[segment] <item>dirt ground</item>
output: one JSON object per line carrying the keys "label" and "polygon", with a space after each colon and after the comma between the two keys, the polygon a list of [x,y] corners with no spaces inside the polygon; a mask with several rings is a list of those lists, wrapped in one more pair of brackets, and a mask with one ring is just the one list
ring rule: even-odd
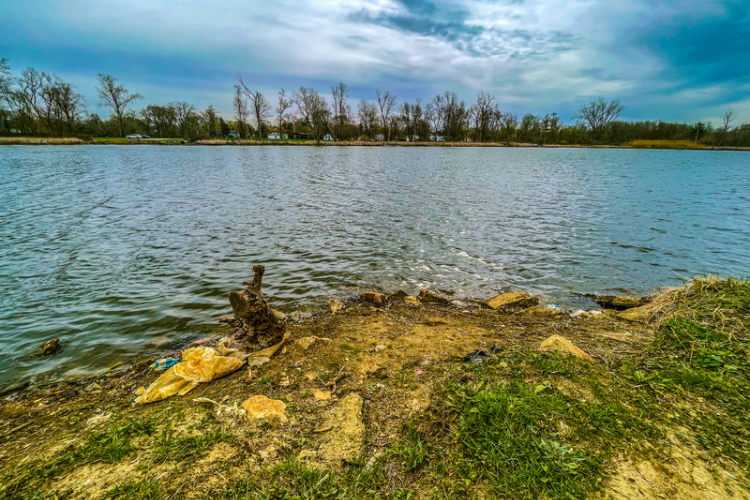
{"label": "dirt ground", "polygon": [[[410,305],[398,300],[379,308],[353,299],[335,315],[328,311],[298,322],[288,321],[288,341],[266,365],[242,368],[228,376],[201,385],[188,394],[145,405],[134,404],[138,387],[147,387],[160,374],[148,367],[150,360],[93,379],[56,384],[6,395],[0,402],[0,467],[5,496],[11,498],[103,498],[116,486],[146,477],[167,485],[163,498],[204,498],[212,489],[294,457],[313,469],[337,471],[350,462],[371,463],[400,438],[405,422],[431,405],[435,386],[456,373],[469,353],[480,350],[486,353],[536,350],[544,340],[555,334],[566,338],[604,367],[619,360],[641,356],[654,333],[642,322],[612,311],[598,311],[574,317],[558,309],[543,307],[499,311],[481,307],[478,303]],[[737,485],[742,472],[708,459],[696,449],[675,447],[671,458],[661,463],[623,458],[600,495],[605,498],[748,498],[748,491]],[[49,463],[69,450],[85,445],[92,434],[105,432],[112,423],[150,418],[163,434],[181,444],[218,428],[232,438],[218,440],[181,459],[176,446],[167,455],[154,452],[160,443],[157,432],[133,437],[134,452],[117,462],[97,461],[72,464],[27,488],[30,476],[23,472],[38,463]],[[259,425],[250,422],[237,410],[243,401],[257,394],[286,403],[286,421]],[[582,398],[591,396],[572,386],[568,391]],[[196,402],[201,397],[217,403]]]}

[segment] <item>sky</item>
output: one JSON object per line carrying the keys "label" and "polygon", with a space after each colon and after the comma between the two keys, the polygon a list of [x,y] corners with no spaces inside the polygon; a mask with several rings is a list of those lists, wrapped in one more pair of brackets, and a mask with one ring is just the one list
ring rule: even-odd
{"label": "sky", "polygon": [[0,0],[0,58],[7,58],[15,73],[29,66],[52,73],[72,83],[85,95],[89,111],[107,115],[95,93],[97,73],[111,73],[130,90],[145,96],[139,105],[187,101],[202,109],[210,103],[227,118],[232,115],[231,99],[235,76],[239,71],[247,84],[275,101],[280,87],[290,91],[306,85],[330,95],[330,87],[341,81],[347,84],[353,109],[359,99],[374,100],[376,89],[389,90],[401,101],[430,98],[449,89],[470,103],[481,90],[495,95],[501,111],[541,114],[556,112],[569,124],[579,106],[595,98],[620,99],[625,108],[621,118],[691,122],[710,119],[716,126],[727,109],[734,109],[738,122],[750,122],[750,6],[747,0],[366,0],[249,0],[195,1],[129,0],[125,3],[82,0]]}

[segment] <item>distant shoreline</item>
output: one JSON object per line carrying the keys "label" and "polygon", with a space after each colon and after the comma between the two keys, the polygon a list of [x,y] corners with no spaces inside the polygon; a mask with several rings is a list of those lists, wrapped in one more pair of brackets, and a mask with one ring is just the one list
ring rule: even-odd
{"label": "distant shoreline", "polygon": [[194,142],[154,139],[146,139],[139,142],[127,142],[120,138],[114,138],[110,140],[86,141],[75,138],[8,137],[0,137],[0,146],[60,146],[83,145],[132,146],[154,145],[159,146],[286,146],[294,147],[298,146],[308,147],[312,146],[329,147],[428,147],[451,148],[535,148],[558,149],[634,149],[683,150],[706,151],[750,151],[749,147],[719,147],[715,148],[681,144],[676,145],[660,144],[656,141],[646,146],[618,145],[588,145],[572,144],[568,145],[550,144],[539,145],[530,143],[504,142],[405,142],[395,141],[387,142],[365,141],[325,141],[318,143],[314,141],[236,140],[199,140]]}

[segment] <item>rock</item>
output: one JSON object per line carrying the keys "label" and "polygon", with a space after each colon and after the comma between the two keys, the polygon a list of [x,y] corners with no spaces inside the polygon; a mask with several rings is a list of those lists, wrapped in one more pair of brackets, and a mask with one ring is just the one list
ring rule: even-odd
{"label": "rock", "polygon": [[553,335],[540,344],[539,351],[557,351],[569,354],[589,361],[593,361],[593,358],[588,354],[573,344],[568,340],[558,335]]}
{"label": "rock", "polygon": [[562,317],[567,315],[565,312],[558,308],[534,306],[529,308],[518,311],[516,314],[524,314],[540,316],[554,317],[558,316]]}
{"label": "rock", "polygon": [[272,309],[272,312],[273,314],[278,320],[283,321],[286,319],[286,315],[278,310]]}
{"label": "rock", "polygon": [[647,298],[643,298],[626,296],[602,295],[596,294],[584,294],[584,296],[591,299],[604,308],[611,309],[622,310],[639,307],[646,304],[649,300]]}
{"label": "rock", "polygon": [[491,309],[520,309],[527,308],[539,305],[539,299],[531,295],[524,291],[520,291],[510,293],[500,294],[485,302]]}
{"label": "rock", "polygon": [[442,296],[432,292],[425,288],[421,289],[418,297],[421,302],[431,302],[446,305],[450,304],[450,300]]}
{"label": "rock", "polygon": [[330,390],[314,389],[313,394],[316,400],[329,400],[331,399],[331,395]]}
{"label": "rock", "polygon": [[401,290],[399,290],[387,297],[390,302],[403,301],[408,295],[405,291]]}
{"label": "rock", "polygon": [[304,337],[296,340],[296,343],[301,346],[303,350],[307,350],[311,346],[317,341],[329,341],[332,339],[326,338],[321,338],[314,336],[310,336],[308,337]]}
{"label": "rock", "polygon": [[273,400],[261,395],[257,395],[251,397],[242,404],[243,409],[246,411],[248,420],[252,422],[262,423],[287,422],[286,409],[286,404],[281,401]]}
{"label": "rock", "polygon": [[98,391],[102,390],[102,388],[99,384],[94,382],[85,388],[85,390],[89,392],[94,391]]}
{"label": "rock", "polygon": [[412,296],[408,296],[404,298],[404,302],[407,306],[414,307],[419,307],[420,303],[418,299],[416,297]]}
{"label": "rock", "polygon": [[450,302],[451,305],[462,308],[466,306],[467,305],[463,302],[459,300],[454,300]]}
{"label": "rock", "polygon": [[436,317],[430,317],[425,319],[424,323],[429,326],[447,325],[445,324],[449,323],[444,319]]}
{"label": "rock", "polygon": [[651,319],[653,315],[653,312],[651,308],[646,306],[642,306],[640,307],[632,308],[615,314],[617,318],[633,322],[648,323]]}
{"label": "rock", "polygon": [[58,338],[53,338],[43,343],[40,349],[40,355],[43,356],[51,355],[57,353],[61,349],[61,345]]}
{"label": "rock", "polygon": [[336,299],[332,299],[329,303],[328,307],[331,314],[335,314],[340,311],[344,309],[344,303],[341,301]]}
{"label": "rock", "polygon": [[590,317],[590,313],[587,312],[582,310],[577,310],[574,312],[570,314],[572,315],[569,315],[573,318],[582,317]]}
{"label": "rock", "polygon": [[360,293],[360,302],[371,302],[377,305],[385,304],[386,300],[386,296],[382,293],[370,291]]}
{"label": "rock", "polygon": [[388,347],[385,345],[380,344],[382,345],[376,345],[374,349],[375,352],[379,352],[386,349]]}
{"label": "rock", "polygon": [[204,339],[199,339],[192,342],[191,341],[190,347],[197,347],[203,344],[209,340],[208,338],[202,338]]}
{"label": "rock", "polygon": [[297,338],[296,343],[301,346],[303,350],[307,350],[310,346],[314,344],[316,340],[316,337],[304,337],[299,339],[298,340]]}
{"label": "rock", "polygon": [[328,411],[322,424],[317,427],[323,429],[331,428],[330,432],[320,433],[320,444],[317,455],[317,459],[331,465],[338,466],[344,463],[355,463],[360,457],[364,449],[365,437],[365,427],[362,420],[363,400],[357,393],[350,393],[340,400],[338,404]]}
{"label": "rock", "polygon": [[289,316],[292,321],[296,322],[300,322],[307,319],[311,318],[313,315],[312,313],[299,311],[294,311],[296,312],[292,312]]}

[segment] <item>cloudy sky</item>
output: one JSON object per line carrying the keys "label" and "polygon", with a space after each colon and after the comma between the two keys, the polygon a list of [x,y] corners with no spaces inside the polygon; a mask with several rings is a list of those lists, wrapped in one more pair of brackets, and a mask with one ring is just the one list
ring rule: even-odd
{"label": "cloudy sky", "polygon": [[340,80],[348,85],[352,99],[373,99],[376,88],[391,90],[400,99],[429,98],[449,88],[469,102],[482,89],[496,96],[501,109],[519,114],[557,112],[568,122],[579,105],[597,96],[620,99],[625,106],[624,118],[688,121],[711,118],[715,123],[727,108],[734,108],[741,120],[750,121],[750,11],[747,0],[516,0],[485,1],[465,0],[267,0],[177,1],[3,0],[0,5],[0,57],[8,58],[14,72],[30,66],[53,73],[76,84],[92,111],[100,111],[94,88],[97,72],[111,73],[132,90],[145,95],[144,104],[186,100],[201,108],[211,103],[223,114],[231,116],[231,95],[235,72],[241,72],[245,81],[274,99],[280,86],[291,91],[304,84],[326,92]]}

